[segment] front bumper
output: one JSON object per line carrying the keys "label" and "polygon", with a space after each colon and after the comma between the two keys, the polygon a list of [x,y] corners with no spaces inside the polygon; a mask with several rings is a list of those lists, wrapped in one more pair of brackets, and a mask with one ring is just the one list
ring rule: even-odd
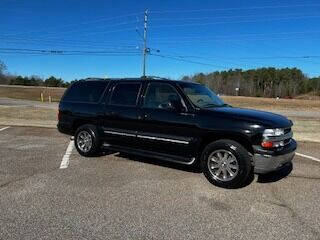
{"label": "front bumper", "polygon": [[291,162],[294,157],[296,148],[297,148],[297,144],[295,140],[293,138],[290,143],[286,146],[279,150],[275,151],[267,151],[260,149],[255,149],[255,152],[253,156],[254,172],[260,174],[262,174],[278,170],[286,164],[290,162]]}

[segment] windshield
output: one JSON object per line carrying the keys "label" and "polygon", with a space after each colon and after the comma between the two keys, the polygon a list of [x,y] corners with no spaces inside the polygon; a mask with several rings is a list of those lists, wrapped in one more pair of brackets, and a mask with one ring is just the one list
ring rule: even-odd
{"label": "windshield", "polygon": [[191,83],[181,83],[180,86],[184,92],[192,102],[192,103],[198,107],[202,108],[219,107],[227,106],[228,105],[223,102],[223,100],[218,97],[215,93],[203,85]]}

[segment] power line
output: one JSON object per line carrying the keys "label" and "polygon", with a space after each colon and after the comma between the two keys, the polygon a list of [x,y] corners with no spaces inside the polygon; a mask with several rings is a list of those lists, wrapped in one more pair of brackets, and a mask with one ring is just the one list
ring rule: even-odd
{"label": "power line", "polygon": [[[134,27],[130,28],[128,28],[113,30],[106,31],[90,32],[81,32],[80,35],[83,36],[95,35],[100,34],[114,33],[117,32],[132,31],[136,30],[136,28]],[[49,36],[59,35],[60,34],[53,34]]]}
{"label": "power line", "polygon": [[48,53],[34,52],[30,52],[12,51],[4,51],[0,50],[0,54],[7,55],[5,54],[14,55],[33,56],[120,56],[141,56],[141,53],[81,53],[83,52],[75,53]]}
{"label": "power line", "polygon": [[222,24],[244,23],[266,22],[271,21],[287,20],[296,19],[315,18],[320,18],[320,15],[315,15],[313,16],[308,16],[294,17],[280,18],[268,19],[250,20],[233,21],[225,22],[220,22],[202,23],[190,23],[186,24],[166,25],[160,25],[150,26],[150,28],[161,28],[174,27],[201,26],[213,25]]}
{"label": "power line", "polygon": [[62,26],[52,26],[46,27],[41,30],[32,31],[22,32],[14,34],[6,34],[6,36],[12,36],[23,35],[33,33],[38,33],[43,31],[47,31],[51,29],[58,29],[70,27],[76,27],[80,25],[84,25],[89,24],[101,22],[124,18],[132,16],[137,16],[141,14],[142,13],[134,13],[130,14],[118,16],[105,18],[96,19],[83,22],[76,23],[66,24]]}
{"label": "power line", "polygon": [[13,52],[4,52],[0,51],[0,54],[3,55],[11,55],[15,56],[22,55],[25,57],[26,56],[52,56],[50,57],[57,56],[85,56],[90,57],[88,56],[99,57],[129,57],[133,56],[133,57],[137,56],[141,56],[141,54],[84,54],[80,53],[60,54],[49,54],[33,53],[29,53]]}
{"label": "power line", "polygon": [[[295,55],[294,52],[291,56],[287,55],[289,56],[284,55],[284,56],[279,55],[275,56],[267,56],[265,55],[261,57],[237,58],[214,57],[195,56],[189,55],[186,56],[182,54],[178,54],[173,57],[186,58],[195,58],[209,60],[214,60],[216,61],[230,63],[234,65],[244,65],[238,63],[244,61],[249,63],[245,63],[245,65],[263,65],[264,63],[257,64],[257,60],[279,59],[296,60],[306,60],[310,63],[319,64],[309,60],[319,57],[315,55],[310,55],[310,56],[306,54],[302,55],[298,51]],[[283,50],[283,48],[278,47],[277,54]],[[197,44],[196,41],[193,41],[189,43],[193,45]],[[269,50],[271,46],[267,46],[266,45],[265,50]],[[265,40],[260,44],[265,44],[266,42],[270,43],[270,41],[265,41]],[[239,48],[239,44],[232,43],[232,44]],[[181,40],[180,42],[175,42],[174,45],[181,44]],[[228,42],[228,46],[231,44],[227,41],[221,41],[224,43]],[[237,62],[232,62],[229,60],[233,60]],[[255,48],[253,50],[254,52],[257,49]],[[196,46],[201,47],[199,44]],[[253,64],[252,60],[255,60]],[[252,49],[250,51],[252,54]],[[176,49],[176,47],[173,48]],[[230,48],[229,46],[227,47]]]}
{"label": "power line", "polygon": [[217,65],[209,63],[198,62],[198,61],[187,60],[178,56],[179,57],[175,57],[168,55],[158,54],[150,53],[150,55],[156,56],[160,57],[174,60],[184,62],[197,64],[207,66],[211,66],[221,68],[225,68],[225,66]]}
{"label": "power line", "polygon": [[39,49],[19,48],[0,48],[0,51],[8,53],[12,52],[15,53],[27,54],[32,53],[53,54],[99,54],[137,54],[140,52],[134,51],[105,51],[103,50],[99,51],[95,51],[75,50],[55,50]]}
{"label": "power line", "polygon": [[237,15],[217,16],[211,17],[213,16],[207,17],[208,16],[202,17],[196,17],[172,18],[160,17],[162,18],[153,18],[152,21],[179,21],[198,20],[212,19],[233,18],[242,18],[247,17],[245,18],[252,17],[278,17],[276,16],[285,17],[295,16],[298,17],[302,17],[308,16],[304,13],[292,13],[288,14],[267,14],[263,15],[259,14],[249,15]]}
{"label": "power line", "polygon": [[[190,55],[172,55],[156,54],[150,53],[150,55],[158,56],[159,57],[166,58],[178,61],[190,63],[198,64],[206,66],[212,66],[222,68],[226,68],[226,65],[222,66],[209,63],[200,62],[187,59],[194,58],[206,60],[213,60],[221,62],[223,62],[223,60],[235,60],[238,62],[235,64],[233,63],[229,61],[229,65],[231,64],[240,66],[242,64],[239,64],[239,60],[247,60],[252,59],[250,60],[263,59],[305,59],[320,58],[320,55],[315,55],[295,56],[277,56],[259,57],[231,58],[216,57],[214,58],[198,56]],[[257,64],[249,64],[251,65],[260,66]]]}
{"label": "power line", "polygon": [[320,7],[320,4],[299,4],[295,5],[281,5],[275,6],[277,5],[269,6],[260,6],[246,7],[230,8],[226,8],[206,9],[202,9],[182,10],[172,10],[154,11],[150,11],[150,13],[174,13],[182,13],[201,12],[221,11],[225,11],[244,10],[248,10],[267,9],[288,8],[305,7]]}
{"label": "power line", "polygon": [[7,44],[8,45],[14,44],[15,46],[20,45],[37,45],[37,46],[41,45],[59,47],[85,48],[92,49],[96,48],[113,49],[118,49],[116,50],[125,49],[139,49],[141,48],[137,45],[133,45],[126,44],[120,45],[115,45],[113,40],[113,44],[103,42],[81,41],[70,41],[58,39],[56,40],[47,39],[25,38],[13,38],[1,37],[0,35],[0,40],[1,38],[2,42]]}
{"label": "power line", "polygon": [[213,42],[223,42],[228,43],[241,42],[256,41],[260,41],[260,43],[267,40],[290,40],[294,39],[298,40],[307,39],[309,40],[314,39],[319,39],[320,36],[310,37],[300,36],[302,37],[277,37],[261,38],[235,39],[229,38],[231,39],[202,39],[204,40],[199,39],[182,41],[177,41],[179,40],[173,41],[158,41],[154,42],[154,44],[169,45],[175,45],[184,43],[185,44],[193,44],[206,43],[210,44]]}
{"label": "power line", "polygon": [[[63,38],[53,38],[47,37],[43,38],[42,36],[40,37],[13,37],[1,36],[0,34],[0,39],[9,41],[13,41],[32,42],[39,42],[66,43],[70,43],[73,45],[84,44],[95,45],[99,45],[115,47],[124,47],[122,48],[128,47],[128,48],[132,47],[136,47],[137,46],[132,43],[121,43],[126,45],[114,45],[115,41],[92,41],[79,39],[75,40]],[[118,40],[117,43],[119,43],[128,40]]]}
{"label": "power line", "polygon": [[170,55],[166,55],[168,56],[182,58],[196,58],[208,60],[214,60],[212,59],[218,60],[222,59],[229,60],[250,59],[282,59],[280,58],[288,59],[295,58],[300,59],[315,58],[319,58],[320,56],[320,55],[311,55],[293,56],[261,56],[247,57],[231,58],[219,57],[215,57],[211,58],[191,55],[174,55],[176,56]]}
{"label": "power line", "polygon": [[[212,60],[217,61],[219,61],[219,63],[226,63],[227,65],[238,66],[243,66],[244,64],[240,64],[244,60],[240,61],[239,60],[235,61],[225,60],[225,58],[217,57],[206,57],[202,56],[186,55],[175,53],[173,54],[175,55],[170,54],[166,54],[166,56],[171,57],[182,59],[191,58],[193,58],[212,61]],[[250,62],[249,66],[257,66],[259,65],[251,62]],[[246,65],[248,65],[249,64],[245,64]]]}
{"label": "power line", "polygon": [[[57,33],[48,33],[41,36],[53,36],[62,34],[77,33],[85,33],[87,32],[82,30],[84,29],[71,29],[73,30],[64,31]],[[136,21],[132,21],[130,22],[125,22],[113,24],[110,26],[107,27],[111,27],[111,28],[123,25],[136,24]],[[103,26],[95,26],[92,28],[86,30],[92,33],[94,32],[93,29],[97,29],[106,28],[106,25],[101,25]]]}
{"label": "power line", "polygon": [[[205,37],[205,39],[222,39],[222,40],[226,39],[242,37],[260,36],[277,35],[285,35],[304,34],[311,34],[320,33],[320,31],[301,31],[299,32],[283,32],[265,33],[251,33],[245,34],[227,35],[220,35],[212,37]],[[176,38],[174,37],[162,37],[152,38],[152,40],[161,40],[166,39],[170,40],[175,39],[175,40],[186,39],[204,39],[204,37],[198,34],[195,36],[188,36]]]}
{"label": "power line", "polygon": [[258,57],[248,57],[238,58],[241,59],[307,59],[316,58],[320,58],[320,54],[319,56],[315,55],[308,55],[304,56],[274,56]]}

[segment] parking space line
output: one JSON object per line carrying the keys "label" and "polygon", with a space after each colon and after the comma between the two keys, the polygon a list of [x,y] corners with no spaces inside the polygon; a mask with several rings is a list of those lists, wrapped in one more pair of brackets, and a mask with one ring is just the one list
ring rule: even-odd
{"label": "parking space line", "polygon": [[5,130],[11,127],[9,126],[6,127],[2,128],[0,130],[1,131]]}
{"label": "parking space line", "polygon": [[74,142],[75,141],[71,140],[68,146],[64,156],[63,157],[60,165],[60,169],[65,169],[69,166],[69,162],[70,156],[74,147]]}
{"label": "parking space line", "polygon": [[297,156],[301,156],[302,157],[307,158],[314,161],[320,162],[320,159],[314,157],[299,153],[296,153]]}

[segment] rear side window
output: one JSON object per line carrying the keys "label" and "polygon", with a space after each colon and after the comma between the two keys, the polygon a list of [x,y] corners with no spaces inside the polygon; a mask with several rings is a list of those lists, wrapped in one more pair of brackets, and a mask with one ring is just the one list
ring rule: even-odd
{"label": "rear side window", "polygon": [[141,84],[139,83],[118,83],[114,88],[110,101],[111,106],[112,105],[131,106],[136,106],[137,99]]}
{"label": "rear side window", "polygon": [[83,82],[79,82],[74,84],[68,91],[66,95],[63,100],[63,101],[82,102],[97,103],[100,99],[107,85],[107,83],[103,81],[85,81]]}

